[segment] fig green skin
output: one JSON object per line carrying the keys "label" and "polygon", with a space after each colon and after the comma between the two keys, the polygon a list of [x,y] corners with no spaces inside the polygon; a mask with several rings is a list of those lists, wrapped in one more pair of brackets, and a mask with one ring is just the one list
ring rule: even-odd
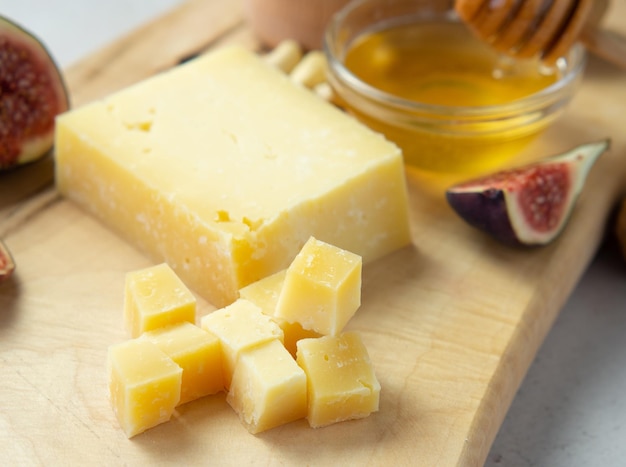
{"label": "fig green skin", "polygon": [[524,246],[526,245],[519,241],[509,219],[509,215],[507,210],[505,193],[500,189],[487,188],[482,191],[470,192],[454,192],[449,189],[446,193],[446,198],[451,207],[469,224],[474,227],[487,233],[503,243],[514,246]]}

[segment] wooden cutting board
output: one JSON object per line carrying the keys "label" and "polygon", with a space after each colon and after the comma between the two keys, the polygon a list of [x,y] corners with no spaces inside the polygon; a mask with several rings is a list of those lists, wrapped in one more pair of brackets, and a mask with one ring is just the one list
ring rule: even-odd
{"label": "wooden cutting board", "polygon": [[[528,154],[551,154],[584,142],[612,137],[612,148],[595,166],[565,234],[548,247],[528,250],[506,248],[468,227],[449,210],[440,193],[422,189],[422,178],[408,171],[414,245],[364,267],[362,307],[348,327],[362,332],[382,386],[380,411],[364,420],[347,422],[314,431],[303,420],[254,436],[247,433],[221,395],[180,406],[173,420],[128,441],[120,429],[108,401],[105,370],[106,346],[126,339],[122,326],[124,273],[153,263],[71,203],[58,197],[51,186],[52,159],[0,175],[0,231],[19,266],[13,279],[0,285],[0,393],[1,459],[15,465],[50,463],[118,465],[170,464],[263,465],[481,465],[520,382],[553,321],[594,254],[604,233],[606,220],[620,190],[626,187],[626,74],[593,59],[581,90],[558,124],[528,149]],[[66,77],[76,106],[171,67],[192,54],[233,41],[255,49],[259,47],[242,18],[239,2],[196,0],[184,5],[66,70]],[[625,2],[616,2],[610,18],[624,18]],[[199,316],[214,309],[200,299]]]}

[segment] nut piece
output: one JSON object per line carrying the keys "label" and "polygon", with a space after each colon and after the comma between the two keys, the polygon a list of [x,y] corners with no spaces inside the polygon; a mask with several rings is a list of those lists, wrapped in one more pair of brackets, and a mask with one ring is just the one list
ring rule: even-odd
{"label": "nut piece", "polygon": [[5,245],[0,238],[0,282],[9,278],[13,272],[15,268],[15,263],[6,245]]}
{"label": "nut piece", "polygon": [[307,53],[295,66],[290,73],[290,77],[292,81],[308,88],[313,88],[321,83],[326,82],[327,64],[324,52],[317,50]]}
{"label": "nut piece", "polygon": [[303,52],[299,44],[293,40],[285,40],[276,46],[274,49],[264,56],[265,61],[286,73],[290,73],[302,58]]}

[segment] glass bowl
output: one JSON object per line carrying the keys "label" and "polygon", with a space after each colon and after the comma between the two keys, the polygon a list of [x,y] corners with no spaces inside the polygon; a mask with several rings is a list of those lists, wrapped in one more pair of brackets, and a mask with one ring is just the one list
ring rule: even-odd
{"label": "glass bowl", "polygon": [[[345,62],[351,47],[368,34],[397,26],[409,25],[417,31],[421,28],[464,27],[454,12],[452,2],[431,0],[354,0],[338,12],[329,23],[325,32],[324,49],[329,65],[329,82],[343,107],[371,128],[383,134],[402,148],[406,164],[430,172],[479,174],[504,166],[521,152],[525,145],[546,128],[564,109],[580,83],[586,61],[585,51],[582,46],[576,45],[550,69],[541,64],[539,60],[520,61],[499,55],[485,44],[479,43],[496,56],[497,66],[493,69],[494,76],[515,73],[521,61],[526,70],[530,65],[537,68],[532,71],[543,75],[556,74],[551,83],[523,97],[488,105],[460,105],[425,102],[384,90],[362,79]],[[423,40],[423,47],[434,47],[438,42]],[[412,38],[420,41],[419,33]],[[420,76],[430,74],[426,69]],[[408,62],[398,66],[409,66]]]}

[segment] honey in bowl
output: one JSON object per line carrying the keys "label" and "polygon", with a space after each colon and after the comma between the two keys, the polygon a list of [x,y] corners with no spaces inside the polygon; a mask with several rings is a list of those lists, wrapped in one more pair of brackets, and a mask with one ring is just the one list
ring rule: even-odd
{"label": "honey in bowl", "polygon": [[477,39],[460,23],[444,22],[419,24],[404,24],[362,35],[349,49],[345,58],[345,65],[360,79],[378,89],[398,97],[426,104],[452,106],[483,106],[505,104],[542,90],[557,81],[558,69],[543,69],[535,62],[513,62],[500,57],[488,46]]}
{"label": "honey in bowl", "polygon": [[429,8],[431,2],[402,0],[364,0],[351,3],[334,18],[327,31],[325,45],[330,67],[330,82],[346,108],[370,127],[382,133],[401,147],[407,164],[432,172],[478,174],[506,166],[542,130],[555,118],[568,101],[578,80],[584,59],[583,50],[576,50],[573,56],[565,58],[552,68],[543,67],[538,60],[515,60],[500,55],[478,39],[448,10]]}

